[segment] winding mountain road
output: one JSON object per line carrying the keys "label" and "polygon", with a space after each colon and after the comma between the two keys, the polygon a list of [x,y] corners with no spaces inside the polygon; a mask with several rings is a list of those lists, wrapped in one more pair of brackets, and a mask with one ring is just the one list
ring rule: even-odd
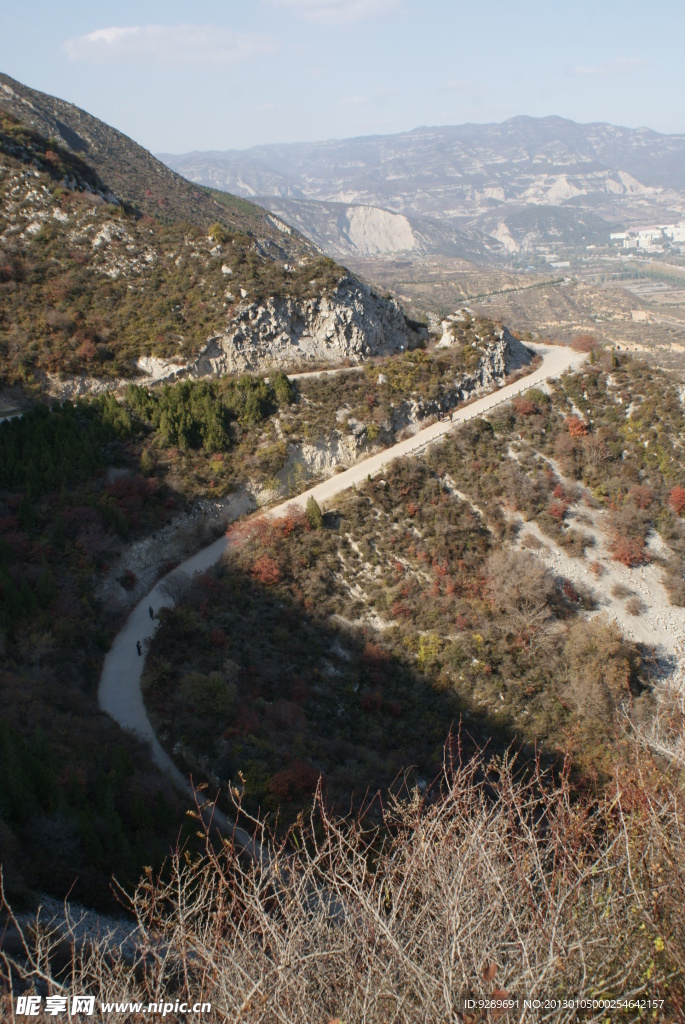
{"label": "winding mountain road", "polygon": [[[160,581],[135,607],[106,655],[98,691],[99,706],[124,728],[149,744],[154,762],[174,783],[195,802],[196,796],[190,781],[178,768],[159,743],[145,709],[141,687],[144,659],[137,651],[137,642],[143,643],[154,635],[158,625],[158,613],[161,608],[172,606],[174,602],[164,585],[167,580],[204,571],[217,562],[231,542],[224,535],[186,560]],[[586,357],[567,348],[555,346],[529,346],[542,356],[542,365],[530,375],[489,394],[454,412],[452,417],[433,423],[413,436],[366,459],[268,510],[262,510],[256,514],[273,518],[283,515],[289,505],[296,504],[304,508],[310,495],[322,503],[375,474],[397,458],[415,453],[450,432],[454,427],[486,412],[533,386],[560,375],[565,370],[578,367]],[[237,829],[236,838],[241,845],[252,848],[253,844],[249,835]],[[216,811],[215,816],[218,826],[222,826],[225,818]],[[154,619],[148,614],[150,606],[154,613]]]}

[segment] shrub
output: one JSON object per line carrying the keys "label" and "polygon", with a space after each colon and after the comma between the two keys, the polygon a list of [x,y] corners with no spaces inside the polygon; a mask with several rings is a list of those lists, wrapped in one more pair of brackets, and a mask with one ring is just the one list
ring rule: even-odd
{"label": "shrub", "polygon": [[613,559],[630,568],[646,564],[651,560],[650,556],[646,549],[644,539],[639,537],[616,536],[609,546],[609,550],[611,551]]}
{"label": "shrub", "polygon": [[251,571],[253,578],[262,584],[268,586],[273,585],[279,582],[281,578],[281,570],[277,561],[267,554],[264,554],[253,563]]}
{"label": "shrub", "polygon": [[681,486],[674,486],[670,492],[668,500],[671,507],[676,514],[679,515],[685,510],[685,489]]}
{"label": "shrub", "polygon": [[200,717],[209,718],[216,716],[224,718],[231,713],[234,708],[236,700],[236,689],[234,685],[226,681],[223,675],[217,671],[210,672],[208,676],[196,671],[186,674],[181,681],[180,692],[182,697],[191,705],[192,711]]}
{"label": "shrub", "polygon": [[226,228],[219,222],[214,222],[210,227],[208,231],[208,236],[218,244],[226,244],[230,238],[230,234]]}
{"label": "shrub", "polygon": [[512,400],[512,405],[517,414],[523,416],[535,415],[538,411],[536,404],[529,397],[525,396],[518,396]]}
{"label": "shrub", "polygon": [[587,334],[580,334],[575,337],[571,343],[571,347],[574,351],[586,353],[596,350],[598,346],[597,342],[593,335]]}
{"label": "shrub", "polygon": [[585,422],[578,416],[574,414],[566,418],[566,427],[569,433],[572,438],[578,438],[585,437],[588,433],[588,428]]}
{"label": "shrub", "polygon": [[[646,510],[651,506],[654,500],[654,495],[650,487],[643,485],[634,485],[629,492],[629,496],[639,509]],[[683,498],[685,503],[685,490],[683,490]]]}
{"label": "shrub", "polygon": [[279,407],[289,406],[294,402],[296,397],[294,388],[291,382],[283,372],[279,372],[270,378],[270,385],[272,388]]}
{"label": "shrub", "polygon": [[564,519],[568,510],[568,504],[565,502],[554,502],[548,509],[549,514],[556,522],[561,523]]}
{"label": "shrub", "polygon": [[580,714],[591,727],[600,722],[611,722],[617,707],[630,696],[630,686],[634,668],[629,647],[623,640],[617,626],[601,615],[589,620],[581,619],[574,623],[569,632],[564,648],[564,653],[569,675],[569,692],[575,702]]}
{"label": "shrub", "polygon": [[[514,776],[511,758],[493,764],[449,762],[439,792],[428,802],[415,791],[383,809],[384,840],[357,821],[334,819],[320,798],[286,844],[276,841],[261,822],[255,822],[261,855],[249,862],[235,841],[207,842],[204,858],[177,849],[160,878],[149,870],[130,897],[133,956],[122,958],[109,935],[90,939],[86,951],[55,925],[18,925],[26,944],[0,962],[5,991],[10,994],[19,976],[27,992],[93,993],[97,1001],[115,998],[147,1003],[168,992],[176,1002],[202,1000],[222,1008],[225,1019],[260,1024],[276,1021],[364,1021],[368,1024],[414,1024],[462,1020],[463,998],[524,993],[543,1004],[551,989],[592,1005],[625,992],[634,1000],[666,997],[662,1019],[679,1020],[684,978],[685,835],[680,794],[668,783],[653,781],[646,765],[623,771],[613,792],[595,802],[572,793],[565,775],[556,784],[533,767],[530,779]],[[297,762],[266,784],[286,799],[308,766]],[[533,1012],[530,1020],[568,1022],[577,1019],[573,1009]],[[0,1015],[13,1017],[10,995],[0,996]],[[185,1020],[170,1001],[169,1021]]]}

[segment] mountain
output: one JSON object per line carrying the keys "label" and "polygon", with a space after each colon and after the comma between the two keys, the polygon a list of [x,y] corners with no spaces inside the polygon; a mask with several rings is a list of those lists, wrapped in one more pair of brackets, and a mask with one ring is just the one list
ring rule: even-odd
{"label": "mountain", "polygon": [[396,304],[378,296],[283,221],[244,199],[188,182],[126,136],[73,105],[31,89],[0,74],[0,383],[36,385],[62,395],[112,386],[130,376],[176,377],[223,370],[248,371],[349,359],[411,347],[418,339]]}
{"label": "mountain", "polygon": [[[329,212],[312,204],[341,204],[346,212],[332,246],[336,251],[370,255],[383,249],[344,232],[344,218],[360,219],[359,209],[372,208],[406,218],[407,224],[399,244],[390,236],[385,239],[385,252],[422,250],[451,255],[503,255],[542,241],[574,241],[574,233],[588,245],[605,238],[615,225],[682,215],[685,210],[685,135],[663,135],[642,127],[634,130],[601,123],[583,125],[558,117],[516,117],[499,124],[425,127],[401,134],[284,145],[258,146],[249,150],[159,156],[163,161],[195,183],[230,189],[272,209],[286,210],[304,230],[320,236],[322,225],[331,221]],[[577,221],[560,210],[585,211],[584,231],[567,233]],[[536,209],[532,231],[521,228],[520,210]]]}

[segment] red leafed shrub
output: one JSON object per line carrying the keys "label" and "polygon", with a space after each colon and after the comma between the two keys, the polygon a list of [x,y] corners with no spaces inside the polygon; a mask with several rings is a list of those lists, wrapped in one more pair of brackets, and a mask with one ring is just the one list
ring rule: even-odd
{"label": "red leafed shrub", "polygon": [[568,510],[568,504],[565,502],[554,502],[548,509],[549,514],[556,522],[560,523],[563,521]]}
{"label": "red leafed shrub", "polygon": [[224,632],[221,628],[217,627],[211,631],[211,641],[214,647],[223,648],[226,644],[226,636]]}
{"label": "red leafed shrub", "polygon": [[364,694],[361,699],[361,706],[364,711],[369,711],[376,712],[380,710],[382,706],[382,694],[377,689]]}
{"label": "red leafed shrub", "polygon": [[568,600],[574,603],[578,603],[580,600],[580,595],[570,580],[566,579],[563,583],[562,589],[564,594]]}
{"label": "red leafed shrub", "polygon": [[680,515],[685,509],[685,490],[682,486],[676,485],[670,492],[668,500],[671,507],[676,514]]}
{"label": "red leafed shrub", "polygon": [[593,335],[587,334],[576,335],[570,346],[574,351],[587,353],[597,348],[597,342]]}
{"label": "red leafed shrub", "polygon": [[269,554],[264,554],[253,563],[251,571],[253,578],[263,585],[273,585],[279,582],[281,578],[281,570],[279,564]]}
{"label": "red leafed shrub", "polygon": [[456,616],[455,621],[455,625],[458,630],[463,631],[469,627],[469,621],[466,616],[460,613]]}
{"label": "red leafed shrub", "polygon": [[290,503],[286,510],[285,515],[274,522],[274,528],[280,530],[285,538],[297,529],[310,529],[310,523],[304,510],[300,506],[295,503]]}
{"label": "red leafed shrub", "polygon": [[563,486],[560,482],[556,486],[553,491],[553,497],[556,499],[568,502],[568,498]]}
{"label": "red leafed shrub", "polygon": [[411,609],[404,603],[400,601],[393,602],[392,611],[393,617],[398,618],[402,617],[409,618],[411,617]]}
{"label": "red leafed shrub", "polygon": [[577,415],[572,415],[566,418],[566,426],[570,435],[575,438],[587,436],[588,432],[587,424]]}
{"label": "red leafed shrub", "polygon": [[378,642],[368,641],[365,646],[362,657],[365,663],[375,666],[387,662],[390,658],[389,654]]}
{"label": "red leafed shrub", "polygon": [[412,517],[418,513],[419,509],[419,505],[413,502],[407,503],[407,512],[410,517]]}
{"label": "red leafed shrub", "polygon": [[650,559],[649,553],[646,551],[644,541],[641,537],[632,537],[618,536],[611,542],[610,549],[613,559],[621,563],[630,568],[648,563]]}
{"label": "red leafed shrub", "polygon": [[524,396],[520,396],[513,399],[512,404],[515,411],[518,415],[526,416],[536,414],[538,410],[536,405],[531,399]]}
{"label": "red leafed shrub", "polygon": [[81,358],[87,361],[91,361],[97,357],[98,352],[95,344],[92,339],[85,339],[77,350],[77,355]]}
{"label": "red leafed shrub", "polygon": [[[645,510],[649,508],[653,502],[654,498],[653,493],[649,487],[644,485],[634,485],[629,492],[629,496],[638,508]],[[682,492],[685,498],[685,490]]]}
{"label": "red leafed shrub", "polygon": [[432,566],[437,576],[442,577],[446,577],[448,570],[448,565],[445,563],[441,563],[435,560]]}
{"label": "red leafed shrub", "polygon": [[138,474],[133,476],[121,477],[108,484],[105,489],[107,494],[112,498],[121,511],[133,517],[142,511],[146,499],[154,495],[159,488],[157,480],[146,478]]}
{"label": "red leafed shrub", "polygon": [[319,779],[319,773],[309,764],[296,760],[291,766],[275,774],[269,782],[269,792],[279,801],[286,801],[298,794],[305,793],[313,793]]}

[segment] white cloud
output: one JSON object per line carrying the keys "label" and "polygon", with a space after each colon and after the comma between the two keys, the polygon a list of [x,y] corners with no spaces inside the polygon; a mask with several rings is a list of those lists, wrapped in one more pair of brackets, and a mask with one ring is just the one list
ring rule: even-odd
{"label": "white cloud", "polygon": [[648,63],[647,59],[635,57],[631,58],[621,57],[596,65],[577,65],[573,66],[567,65],[564,69],[565,74],[570,77],[613,77],[618,75],[627,74],[645,67]]}
{"label": "white cloud", "polygon": [[142,61],[175,66],[184,65],[225,65],[271,53],[278,49],[275,41],[268,36],[256,33],[241,33],[210,25],[181,24],[172,26],[154,25],[103,28],[68,40],[63,44],[63,49],[72,60],[107,61]]}
{"label": "white cloud", "polygon": [[478,83],[471,79],[465,78],[460,79],[449,79],[444,82],[444,87],[448,89],[456,89],[460,91],[469,90],[473,89]]}
{"label": "white cloud", "polygon": [[399,0],[266,0],[273,6],[290,9],[307,21],[327,25],[337,25],[349,23],[387,13],[398,6]]}

